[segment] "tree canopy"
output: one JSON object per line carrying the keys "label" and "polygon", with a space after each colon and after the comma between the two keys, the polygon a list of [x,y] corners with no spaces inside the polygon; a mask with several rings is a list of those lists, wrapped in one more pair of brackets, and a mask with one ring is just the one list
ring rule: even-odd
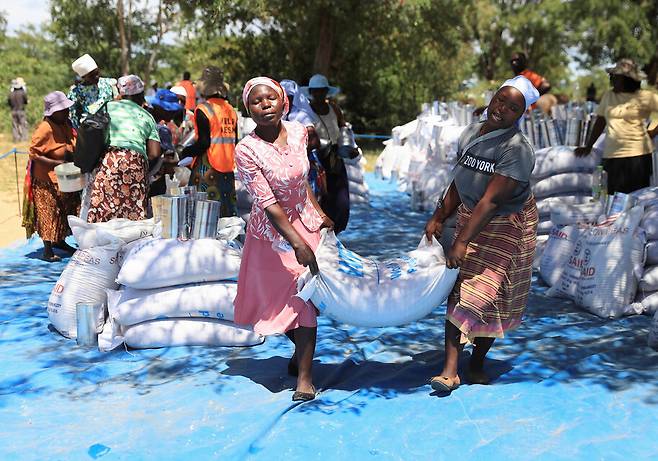
{"label": "tree canopy", "polygon": [[[313,73],[322,72],[341,90],[340,102],[349,119],[361,131],[388,132],[392,126],[413,119],[423,102],[460,97],[467,86],[492,87],[511,74],[508,57],[516,50],[528,55],[531,67],[552,81],[555,91],[571,96],[583,94],[582,86],[593,81],[600,87],[608,83],[596,67],[626,56],[637,60],[645,68],[653,85],[658,73],[658,4],[652,0],[306,0],[198,0],[193,2],[170,0],[50,0],[51,21],[41,27],[26,28],[8,36],[0,19],[0,58],[4,64],[0,75],[6,84],[17,75],[27,79],[31,99],[29,117],[31,124],[40,118],[41,97],[50,90],[66,90],[75,78],[69,64],[82,53],[92,54],[107,77],[136,72],[149,84],[151,80],[175,83],[186,69],[197,79],[205,65],[217,65],[224,70],[234,104],[239,105],[239,93],[245,81],[256,75],[294,79],[303,85]],[[569,69],[569,54],[593,71],[591,76],[572,75]],[[8,117],[2,117],[0,128],[8,129]]]}

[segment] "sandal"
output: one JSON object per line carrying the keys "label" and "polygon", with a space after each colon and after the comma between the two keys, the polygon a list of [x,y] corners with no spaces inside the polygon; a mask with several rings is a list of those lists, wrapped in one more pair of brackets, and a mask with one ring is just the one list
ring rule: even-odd
{"label": "sandal", "polygon": [[449,393],[456,389],[460,386],[460,380],[458,376],[454,378],[443,376],[436,376],[431,378],[430,383],[432,389],[438,392],[445,392]]}
{"label": "sandal", "polygon": [[317,392],[315,387],[313,385],[312,388],[313,392],[312,393],[296,391],[294,392],[292,397],[292,401],[300,401],[304,402],[314,400],[316,396]]}

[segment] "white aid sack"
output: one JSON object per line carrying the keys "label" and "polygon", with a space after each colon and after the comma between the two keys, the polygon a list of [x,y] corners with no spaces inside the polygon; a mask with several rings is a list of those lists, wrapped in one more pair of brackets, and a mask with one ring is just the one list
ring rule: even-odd
{"label": "white aid sack", "polygon": [[627,309],[635,296],[638,281],[642,275],[643,257],[645,240],[642,232],[636,232],[643,212],[643,207],[635,207],[627,212],[623,213],[611,224],[594,226],[582,230],[565,268],[558,281],[545,293],[549,296],[567,297],[594,314],[607,319],[636,313]]}
{"label": "white aid sack", "polygon": [[536,160],[532,175],[532,179],[541,179],[564,173],[592,173],[601,161],[601,150],[593,149],[590,155],[582,157],[576,157],[574,154],[574,148],[569,146],[555,146],[542,149],[536,150]]}
{"label": "white aid sack", "polygon": [[639,289],[645,291],[658,291],[658,265],[654,265],[645,267],[644,272],[640,281],[639,285]]}
{"label": "white aid sack", "polygon": [[537,233],[538,235],[542,235],[544,236],[550,234],[551,230],[553,229],[554,225],[550,220],[543,220],[538,223]]}
{"label": "white aid sack", "polygon": [[181,241],[176,239],[146,239],[128,253],[119,273],[117,280],[121,285],[142,289],[148,289],[195,283],[234,279],[238,276],[241,258],[241,251],[235,248],[228,242],[210,239],[205,239]]}
{"label": "white aid sack", "polygon": [[557,203],[564,205],[577,205],[589,203],[591,202],[591,193],[586,195],[580,195],[576,196],[572,195],[568,196],[554,197],[545,198],[541,200],[537,200],[537,206],[538,212],[540,217],[546,217],[550,216],[552,206]]}
{"label": "white aid sack", "polygon": [[532,186],[532,190],[536,198],[542,198],[557,195],[579,195],[582,193],[591,193],[591,188],[592,174],[586,173],[563,173],[540,180]]}
{"label": "white aid sack", "polygon": [[647,242],[645,248],[645,252],[646,258],[645,265],[649,266],[650,265],[658,265],[658,241],[654,240]]}
{"label": "white aid sack", "polygon": [[350,195],[359,195],[367,198],[369,195],[369,189],[366,183],[360,183],[349,182],[348,187]]}
{"label": "white aid sack", "polygon": [[237,293],[237,282],[213,282],[211,283],[195,284],[146,290],[142,290],[126,287],[121,290],[107,290],[107,302],[109,317],[115,322],[121,325],[131,325],[155,319],[198,317],[232,321],[234,317],[234,310],[233,301]]}
{"label": "white aid sack", "polygon": [[552,286],[556,284],[560,278],[564,269],[565,268],[572,253],[575,245],[580,235],[580,229],[576,226],[567,226],[561,228],[553,227],[544,246],[543,252],[539,262],[540,271],[540,275],[542,279],[547,285]]}
{"label": "white aid sack", "polygon": [[352,165],[345,163],[348,179],[351,182],[357,183],[361,184],[364,183],[364,177],[363,173],[362,168],[360,164]]}
{"label": "white aid sack", "polygon": [[[115,280],[119,271],[119,255],[120,243],[115,243],[104,246],[76,251],[59,278],[49,297],[47,310],[50,322],[64,337],[77,338],[76,303],[106,303],[106,289],[113,289],[117,287]],[[97,332],[102,329],[104,321],[104,308],[97,320]]]}
{"label": "white aid sack", "polygon": [[382,261],[364,258],[349,250],[335,237],[334,233],[325,230],[315,254],[321,274],[314,277],[307,276],[300,279],[298,296],[305,300],[311,300],[321,313],[341,322],[355,326],[372,327],[396,326],[419,320],[441,305],[447,298],[457,278],[458,270],[446,268],[444,253],[440,244],[434,239],[430,246],[424,237],[416,250],[398,258]]}
{"label": "white aid sack", "polygon": [[599,217],[605,212],[603,204],[599,201],[582,204],[570,204],[561,202],[559,199],[552,199],[551,206],[550,221],[557,226],[562,226],[575,224],[596,223]]}
{"label": "white aid sack", "polygon": [[365,204],[369,203],[369,201],[367,197],[360,195],[350,194],[350,204]]}
{"label": "white aid sack", "polygon": [[124,243],[128,243],[145,237],[153,234],[155,223],[153,219],[135,221],[121,218],[116,218],[106,222],[93,223],[89,223],[75,216],[68,216],[68,222],[74,237],[80,249],[85,249],[110,244],[118,240]]}
{"label": "white aid sack", "polygon": [[654,208],[645,213],[640,224],[640,225],[644,230],[646,234],[647,240],[658,240],[658,209]]}
{"label": "white aid sack", "polygon": [[246,328],[240,327],[231,322],[216,320],[194,318],[196,319],[177,319],[155,320],[121,328],[123,340],[127,346],[138,349],[183,346],[252,346],[264,343],[264,337]]}

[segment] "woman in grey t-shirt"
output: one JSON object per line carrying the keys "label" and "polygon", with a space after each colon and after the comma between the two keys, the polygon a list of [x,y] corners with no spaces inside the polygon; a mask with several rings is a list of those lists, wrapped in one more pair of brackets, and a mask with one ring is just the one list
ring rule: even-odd
{"label": "woman in grey t-shirt", "polygon": [[432,378],[431,387],[438,391],[449,392],[459,387],[460,381],[457,371],[458,357],[467,339],[474,345],[466,378],[472,383],[486,384],[490,381],[483,369],[484,358],[496,338],[502,338],[507,330],[515,328],[520,324],[529,293],[536,240],[538,213],[529,182],[535,159],[533,149],[518,128],[518,122],[528,108],[539,96],[537,91],[525,77],[519,76],[505,82],[493,97],[487,109],[487,121],[475,123],[467,127],[459,141],[459,159],[454,171],[454,179],[425,227],[426,237],[441,236],[444,221],[457,211],[457,226],[454,243],[447,253],[447,267],[460,269],[460,274],[449,298],[445,326],[445,362],[441,374]]}

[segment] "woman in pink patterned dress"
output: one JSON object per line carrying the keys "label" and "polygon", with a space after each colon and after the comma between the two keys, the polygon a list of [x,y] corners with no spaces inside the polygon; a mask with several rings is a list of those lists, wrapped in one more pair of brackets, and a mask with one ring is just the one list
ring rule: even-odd
{"label": "woman in pink patterned dress", "polygon": [[296,390],[292,397],[293,401],[314,400],[316,391],[312,383],[312,362],[315,349],[317,328],[316,311],[313,305],[295,297],[297,278],[308,269],[314,274],[319,271],[314,253],[320,240],[320,230],[325,227],[332,228],[333,223],[320,208],[306,180],[309,168],[306,151],[307,131],[300,123],[281,121],[288,109],[288,99],[279,83],[266,77],[257,77],[247,82],[243,91],[243,102],[257,126],[253,133],[245,137],[236,147],[235,157],[239,177],[254,200],[248,226],[239,278],[237,295],[235,302],[235,323],[253,325],[255,331],[264,335],[285,333],[295,345],[295,351],[288,365],[288,373],[298,376]]}

